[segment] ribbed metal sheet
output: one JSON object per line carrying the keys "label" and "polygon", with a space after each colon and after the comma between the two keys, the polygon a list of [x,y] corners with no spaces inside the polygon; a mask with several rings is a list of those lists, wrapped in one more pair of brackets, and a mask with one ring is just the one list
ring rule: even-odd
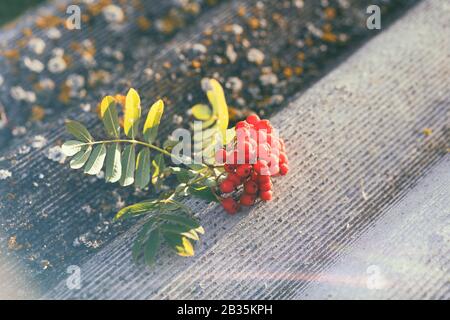
{"label": "ribbed metal sheet", "polygon": [[[275,202],[257,206],[250,211],[231,218],[215,207],[206,207],[203,203],[191,202],[200,216],[207,233],[194,259],[183,259],[164,252],[153,270],[131,263],[129,248],[137,226],[109,224],[119,195],[129,203],[143,195],[134,195],[131,189],[123,190],[69,170],[45,158],[48,148],[64,137],[62,123],[49,123],[28,133],[26,137],[4,151],[12,178],[0,182],[2,197],[0,204],[2,228],[1,233],[2,270],[0,276],[12,296],[38,296],[44,292],[49,298],[295,298],[307,296],[310,284],[338,263],[346,263],[340,257],[381,218],[395,214],[388,209],[397,201],[401,201],[415,183],[445,154],[449,136],[450,97],[447,90],[449,83],[449,14],[447,1],[428,1],[422,3],[362,48],[304,94],[291,99],[291,103],[272,118],[287,140],[292,170],[288,177],[277,179]],[[182,43],[195,43],[205,38],[200,31],[211,25],[216,30],[239,19],[234,15],[239,4],[251,8],[257,1],[231,1],[211,9],[190,27],[154,46],[130,29],[130,39],[137,39],[136,56],[130,55],[129,67],[113,76],[113,87],[104,86],[92,91],[85,101],[95,104],[103,93],[123,90],[131,84],[138,86],[146,97],[169,96],[174,107],[168,110],[169,119],[175,114],[181,114],[191,105],[186,98],[192,93],[196,102],[201,96],[198,89],[200,78],[218,71],[222,80],[237,75],[252,83],[245,70],[255,70],[250,66],[230,66],[210,68],[205,73],[158,82],[146,80],[141,70],[149,66],[162,73],[165,61],[176,61]],[[298,50],[291,47],[292,41],[309,22],[316,21],[320,3],[306,0],[304,10],[300,15],[293,11],[286,19],[293,33],[276,33],[258,45],[274,56],[293,59]],[[326,52],[313,51],[303,79],[291,82],[282,93],[288,98],[312,82],[343,52],[352,48],[352,42],[341,48],[330,46]],[[352,36],[358,39],[376,34],[364,28],[364,8],[373,1],[352,1],[353,7],[343,12],[344,20],[355,22]],[[447,298],[449,292],[441,288],[448,277],[448,261],[440,260],[445,272],[430,272],[427,277],[433,285],[426,287],[428,297]],[[80,114],[80,110],[63,111],[59,108],[50,119],[75,118],[86,122],[100,132],[101,127],[94,115]],[[82,290],[68,290],[65,283],[67,265],[81,266]],[[20,156],[18,145],[29,144],[35,134],[44,134],[48,139],[45,147]],[[402,292],[411,292],[410,297],[424,296],[424,290],[408,290],[408,283],[378,297],[403,297]],[[13,234],[24,248],[10,252],[6,246],[8,240]],[[263,1],[269,12],[282,2]],[[432,128],[433,134],[427,137],[422,134],[424,128]],[[42,261],[49,261],[52,265],[44,270]],[[413,1],[403,1],[405,11]],[[97,33],[108,42],[104,30]],[[409,230],[399,228],[398,235]],[[75,243],[84,236],[81,246]],[[429,266],[434,267],[437,260],[432,260]]]}
{"label": "ribbed metal sheet", "polygon": [[[274,202],[261,205],[233,218],[226,217],[216,208],[196,207],[208,232],[194,260],[177,259],[164,255],[153,270],[145,270],[129,263],[130,257],[128,250],[131,232],[117,239],[83,265],[83,289],[71,292],[62,283],[47,297],[66,298],[268,298],[295,298],[308,296],[311,285],[339,261],[345,265],[345,257],[340,258],[349,246],[378,240],[372,233],[367,233],[369,239],[360,237],[379,222],[400,219],[401,209],[391,207],[402,199],[409,201],[421,189],[411,189],[447,151],[449,132],[450,97],[448,93],[450,69],[450,53],[448,6],[446,1],[425,1],[383,33],[371,41],[345,62],[271,119],[286,138],[292,169],[290,175],[275,182],[276,197]],[[419,298],[424,297],[449,298],[448,284],[449,266],[444,243],[441,249],[429,252],[438,256],[424,261],[426,269],[414,264],[414,257],[406,260],[401,271],[420,273],[377,295],[383,298]],[[429,235],[444,232],[448,241],[448,202],[442,201],[444,211],[430,223]],[[396,229],[388,228],[390,239],[407,239],[414,245],[409,224],[398,223]],[[435,194],[439,199],[449,192],[443,176],[439,187],[424,189],[425,194]],[[324,290],[314,297],[326,298],[328,290]],[[430,127],[433,133],[427,137],[421,132]],[[405,249],[399,243],[391,248]],[[424,226],[417,219],[412,225]],[[421,288],[416,281],[422,275]],[[434,178],[420,182],[429,184]],[[344,294],[340,297],[359,297]],[[424,201],[422,210],[428,210]]]}

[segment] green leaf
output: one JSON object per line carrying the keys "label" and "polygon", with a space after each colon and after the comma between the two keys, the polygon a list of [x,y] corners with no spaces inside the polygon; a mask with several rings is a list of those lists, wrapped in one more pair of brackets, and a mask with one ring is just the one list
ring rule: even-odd
{"label": "green leaf", "polygon": [[208,167],[204,164],[200,163],[193,163],[186,165],[191,169],[197,172],[201,171],[207,168]]}
{"label": "green leaf", "polygon": [[139,122],[140,114],[141,116],[140,98],[138,94],[135,89],[131,88],[128,92],[126,98],[125,104],[124,121],[124,128],[125,134],[133,139],[136,137],[138,130]]}
{"label": "green leaf", "polygon": [[73,169],[79,169],[83,167],[84,165],[88,160],[92,150],[92,147],[90,146],[86,146],[82,148],[82,150],[75,155],[70,162],[70,167]]}
{"label": "green leaf", "polygon": [[127,186],[133,184],[134,180],[135,163],[135,146],[132,144],[125,146],[121,159],[122,167],[122,171],[120,180],[120,184],[123,186]]}
{"label": "green leaf", "polygon": [[159,186],[162,181],[161,179],[161,175],[165,167],[164,156],[161,154],[157,154],[153,160],[152,161],[153,172],[152,175],[152,182],[155,186]]}
{"label": "green leaf", "polygon": [[198,176],[199,175],[194,172],[193,171],[178,167],[172,167],[171,169],[173,173],[175,173],[176,176],[178,181],[181,183],[186,183],[193,178]]}
{"label": "green leaf", "polygon": [[148,238],[145,244],[144,253],[144,259],[146,264],[148,265],[152,265],[155,261],[156,256],[158,249],[160,245],[160,238],[161,240],[160,232],[158,229],[154,229],[149,232]]}
{"label": "green leaf", "polygon": [[138,154],[136,164],[135,185],[140,188],[144,188],[149,182],[150,180],[150,168],[151,164],[150,159],[150,152],[148,148],[144,147]]}
{"label": "green leaf", "polygon": [[176,224],[170,223],[166,223],[161,225],[161,229],[163,232],[174,233],[179,234],[188,238],[196,241],[200,240],[199,236],[195,230],[190,228],[185,225]]}
{"label": "green leaf", "polygon": [[187,226],[191,229],[193,229],[202,234],[205,232],[197,220],[186,215],[170,214],[160,213],[159,215],[158,213],[158,218],[175,223]]}
{"label": "green leaf", "polygon": [[157,137],[158,129],[162,115],[164,111],[164,102],[160,99],[152,105],[148,113],[147,118],[144,125],[143,132],[145,138],[148,143],[153,143]]}
{"label": "green leaf", "polygon": [[119,138],[120,134],[120,128],[118,116],[115,99],[111,96],[107,96],[102,99],[100,110],[100,114],[104,124],[106,132],[110,137]]}
{"label": "green leaf", "polygon": [[107,151],[106,158],[105,181],[112,183],[119,181],[121,174],[122,169],[121,162],[121,149],[119,143],[115,143],[108,146]]}
{"label": "green leaf", "polygon": [[67,120],[66,123],[66,127],[67,131],[79,140],[85,142],[92,142],[93,140],[92,136],[86,128],[85,126],[84,126],[80,123],[76,121],[71,120]]}
{"label": "green leaf", "polygon": [[196,187],[193,186],[189,187],[188,192],[192,195],[203,200],[205,200],[209,202],[218,202],[218,200],[212,191],[210,187],[203,186],[199,187]]}
{"label": "green leaf", "polygon": [[82,148],[84,144],[85,143],[75,140],[68,140],[61,146],[62,152],[67,156],[73,156],[79,152]]}
{"label": "green leaf", "polygon": [[167,139],[163,144],[163,148],[167,150],[171,150],[174,147],[179,143],[181,142],[177,140],[175,140]]}
{"label": "green leaf", "polygon": [[204,121],[209,120],[212,116],[212,111],[209,106],[208,106],[204,104],[195,104],[191,109],[191,111],[193,115],[196,119]]}
{"label": "green leaf", "polygon": [[193,256],[194,254],[194,250],[191,242],[185,237],[181,235],[173,233],[167,232],[163,234],[164,238],[169,245],[178,255],[187,257],[189,256]]}
{"label": "green leaf", "polygon": [[135,240],[132,249],[132,256],[134,261],[137,261],[139,257],[143,250],[143,246],[145,241],[147,238],[149,230],[153,227],[154,219],[150,218],[142,227]]}
{"label": "green leaf", "polygon": [[101,170],[105,159],[106,153],[106,148],[104,144],[96,145],[89,158],[89,159],[86,164],[85,168],[84,173],[91,175],[95,175],[99,173]]}
{"label": "green leaf", "polygon": [[156,199],[157,200],[153,200],[145,201],[128,206],[123,208],[118,212],[114,218],[114,220],[116,220],[127,217],[144,213],[146,213],[159,209],[161,204],[160,200]]}

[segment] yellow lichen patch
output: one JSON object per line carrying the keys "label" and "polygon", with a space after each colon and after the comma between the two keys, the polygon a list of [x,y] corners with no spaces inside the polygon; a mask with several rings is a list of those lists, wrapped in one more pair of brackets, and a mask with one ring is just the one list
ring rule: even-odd
{"label": "yellow lichen patch", "polygon": [[90,16],[86,14],[82,14],[81,17],[81,21],[84,23],[88,23],[90,20]]}
{"label": "yellow lichen patch", "polygon": [[196,15],[200,13],[200,10],[201,8],[199,4],[195,2],[189,2],[191,3],[187,3],[184,7],[183,5],[183,10],[188,13]]}
{"label": "yellow lichen patch", "polygon": [[126,97],[125,95],[116,94],[114,97],[115,101],[123,106],[125,105]]}
{"label": "yellow lichen patch", "polygon": [[139,16],[137,20],[137,24],[140,30],[145,31],[149,30],[151,26],[151,24],[150,20],[143,16]]}
{"label": "yellow lichen patch", "polygon": [[31,28],[24,28],[22,31],[23,35],[26,37],[31,37],[33,33]]}
{"label": "yellow lichen patch", "polygon": [[281,67],[280,60],[277,58],[273,58],[271,62],[272,62],[272,68],[274,72],[275,72],[279,71]]}
{"label": "yellow lichen patch", "polygon": [[237,10],[237,15],[242,17],[243,16],[246,14],[246,8],[243,6],[239,6]]}
{"label": "yellow lichen patch", "polygon": [[323,40],[327,42],[333,42],[333,43],[337,41],[337,36],[334,34],[330,32],[325,32],[322,36],[322,40]]}
{"label": "yellow lichen patch", "polygon": [[73,61],[72,57],[68,55],[63,55],[63,57],[62,57],[67,66],[67,67],[71,66],[71,65]]}
{"label": "yellow lichen patch", "polygon": [[184,22],[183,18],[177,11],[173,10],[171,10],[168,15],[162,18],[158,21],[158,28],[162,33],[166,34],[170,34],[174,32],[177,29],[183,26],[185,22]]}
{"label": "yellow lichen patch", "polygon": [[430,128],[427,128],[423,129],[422,133],[426,136],[428,136],[432,135],[432,129]]}
{"label": "yellow lichen patch", "polygon": [[329,23],[325,23],[327,24],[324,24],[323,28],[322,28],[324,32],[331,32],[332,30],[332,25]]}
{"label": "yellow lichen patch", "polygon": [[223,30],[228,33],[234,32],[233,31],[233,25],[231,24],[227,24],[223,26]]}
{"label": "yellow lichen patch", "polygon": [[250,28],[254,29],[258,29],[260,26],[260,22],[257,18],[253,17],[247,20],[247,24],[248,24]]}
{"label": "yellow lichen patch", "polygon": [[203,31],[203,35],[207,36],[211,36],[213,33],[213,29],[209,27],[208,27]]}
{"label": "yellow lichen patch", "polygon": [[330,7],[326,8],[324,12],[325,14],[325,18],[329,20],[334,19],[336,16],[336,10],[333,8]]}
{"label": "yellow lichen patch", "polygon": [[208,47],[208,46],[212,45],[212,40],[210,39],[205,39],[201,41],[202,44]]}
{"label": "yellow lichen patch", "polygon": [[301,61],[304,61],[305,59],[305,54],[303,52],[299,52],[297,55],[297,59]]}
{"label": "yellow lichen patch", "polygon": [[283,69],[283,73],[285,77],[289,79],[290,78],[292,77],[293,73],[293,72],[292,68],[288,67],[286,67]]}
{"label": "yellow lichen patch", "polygon": [[89,13],[90,14],[94,16],[99,15],[102,11],[103,8],[112,3],[111,0],[99,0],[101,1],[87,5],[87,10]]}
{"label": "yellow lichen patch", "polygon": [[45,116],[45,109],[41,106],[37,105],[33,105],[35,106],[32,106],[31,115],[30,119],[33,121],[41,121]]}
{"label": "yellow lichen patch", "polygon": [[192,63],[192,67],[196,69],[200,68],[201,67],[201,63],[197,60],[194,60],[190,63]]}
{"label": "yellow lichen patch", "polygon": [[64,24],[64,19],[61,18],[53,15],[50,15],[46,16],[41,16],[37,17],[35,23],[37,27],[43,29],[56,27],[60,25]]}
{"label": "yellow lichen patch", "polygon": [[9,50],[6,50],[1,52],[0,54],[6,58],[11,59],[19,59],[20,55],[20,51],[17,49],[13,49]]}
{"label": "yellow lichen patch", "polygon": [[70,100],[70,87],[64,83],[61,87],[60,89],[60,93],[58,96],[58,100],[65,104],[67,104]]}
{"label": "yellow lichen patch", "polygon": [[167,61],[163,63],[163,67],[167,69],[170,69],[172,66],[171,62]]}
{"label": "yellow lichen patch", "polygon": [[82,46],[82,45],[77,42],[73,42],[69,45],[72,50],[72,51],[76,52],[81,55],[81,56],[87,60],[89,60],[93,59],[96,53],[96,49],[95,45],[91,42],[87,45]]}
{"label": "yellow lichen patch", "polygon": [[229,120],[231,121],[235,121],[241,118],[242,118],[242,114],[241,110],[238,109],[233,107],[228,107]]}
{"label": "yellow lichen patch", "polygon": [[301,75],[303,73],[304,69],[301,67],[295,67],[294,72],[297,76]]}

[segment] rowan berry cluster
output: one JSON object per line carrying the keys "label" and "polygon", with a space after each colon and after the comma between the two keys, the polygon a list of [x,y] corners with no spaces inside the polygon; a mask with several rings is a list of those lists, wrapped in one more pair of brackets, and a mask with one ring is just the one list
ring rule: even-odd
{"label": "rowan berry cluster", "polygon": [[[288,171],[288,160],[285,150],[285,145],[283,139],[277,137],[276,131],[271,125],[269,120],[262,120],[256,115],[249,115],[245,121],[241,121],[236,124],[236,137],[232,144],[225,149],[220,149],[216,154],[216,162],[223,164],[226,172],[225,177],[219,185],[219,189],[223,194],[221,203],[225,210],[230,214],[235,214],[238,210],[240,206],[252,206],[258,198],[264,201],[270,201],[272,198],[272,177],[280,175],[286,175]],[[238,202],[232,195],[224,195],[232,193],[237,190],[241,190]]]}

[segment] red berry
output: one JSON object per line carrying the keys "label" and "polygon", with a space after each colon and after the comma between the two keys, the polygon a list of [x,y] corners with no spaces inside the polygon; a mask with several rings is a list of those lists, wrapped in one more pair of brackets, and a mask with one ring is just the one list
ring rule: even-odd
{"label": "red berry", "polygon": [[245,128],[250,129],[251,127],[249,123],[245,121],[240,121],[236,124],[235,128],[236,130],[239,129]]}
{"label": "red berry", "polygon": [[237,186],[241,184],[241,178],[235,173],[229,173],[226,179],[227,180],[231,181],[234,185],[235,186]]}
{"label": "red berry", "polygon": [[275,154],[277,153],[271,153],[269,159],[269,167],[276,165],[278,166],[279,162],[279,157]]}
{"label": "red berry", "polygon": [[235,187],[235,186],[233,182],[227,178],[228,179],[226,179],[220,183],[219,187],[221,192],[224,193],[229,193],[233,191]]}
{"label": "red berry", "polygon": [[262,192],[261,192],[259,196],[260,196],[261,200],[265,201],[269,201],[272,200],[272,195],[273,197],[272,191],[264,191]]}
{"label": "red berry", "polygon": [[226,212],[230,214],[235,214],[237,211],[239,207],[238,203],[232,198],[226,198],[222,199],[221,203]]}
{"label": "red berry", "polygon": [[258,182],[259,178],[259,174],[257,172],[253,171],[251,174],[250,179],[251,181]]}
{"label": "red berry", "polygon": [[268,170],[268,168],[267,161],[263,160],[258,160],[253,166],[254,170],[259,174],[267,174]]}
{"label": "red berry", "polygon": [[235,170],[236,166],[231,164],[225,164],[224,167],[225,171],[229,173],[231,173],[235,172]]}
{"label": "red berry", "polygon": [[251,132],[250,129],[246,128],[238,128],[240,129],[236,129],[236,137],[238,141],[247,141],[249,140],[251,136]]}
{"label": "red berry", "polygon": [[225,149],[220,149],[216,152],[215,156],[216,162],[220,164],[221,164],[225,163],[226,159],[226,157],[227,153]]}
{"label": "red berry", "polygon": [[262,130],[260,131],[256,131],[258,132],[257,136],[257,140],[259,144],[263,144],[267,143],[267,132],[266,132]]}
{"label": "red berry", "polygon": [[280,165],[284,163],[287,163],[288,162],[288,158],[286,154],[287,153],[281,152],[280,151],[279,158],[279,163]]}
{"label": "red berry", "polygon": [[250,125],[255,125],[256,123],[260,121],[260,120],[259,116],[255,114],[253,114],[249,115],[246,119],[247,123],[252,124]]}
{"label": "red berry", "polygon": [[244,178],[248,177],[250,175],[252,167],[250,164],[241,164],[243,165],[239,165],[236,170],[236,173],[239,177]]}
{"label": "red berry", "polygon": [[279,141],[280,140],[273,136],[270,136],[270,141],[267,142],[270,144],[272,150],[279,150],[281,149],[281,145]]}
{"label": "red berry", "polygon": [[256,182],[254,181],[250,180],[244,183],[244,192],[248,194],[256,194],[258,190],[258,186]]}
{"label": "red berry", "polygon": [[285,175],[288,173],[289,169],[288,165],[286,163],[282,163],[280,166],[280,174],[284,176]]}
{"label": "red berry", "polygon": [[272,127],[269,120],[259,120],[255,125],[255,126],[257,130],[262,130],[267,132],[265,133],[271,133],[272,131]]}
{"label": "red berry", "polygon": [[271,176],[277,175],[280,171],[280,167],[279,167],[278,163],[274,164],[269,166],[269,171]]}
{"label": "red berry", "polygon": [[260,175],[258,178],[258,183],[261,184],[270,183],[271,181],[270,176],[268,175]]}
{"label": "red berry", "polygon": [[252,145],[247,141],[238,141],[237,146],[238,155],[242,156],[242,157],[246,154],[248,154],[251,150],[252,152]]}
{"label": "red berry", "polygon": [[261,192],[270,191],[272,188],[272,183],[270,182],[266,183],[264,183],[259,185],[259,189]]}
{"label": "red berry", "polygon": [[255,195],[251,194],[243,193],[240,198],[240,204],[244,206],[250,206],[254,204],[256,197]]}
{"label": "red berry", "polygon": [[258,145],[258,151],[257,149],[258,154],[258,158],[260,158],[266,160],[266,159],[269,160],[270,148],[270,147],[268,144],[264,143]]}

